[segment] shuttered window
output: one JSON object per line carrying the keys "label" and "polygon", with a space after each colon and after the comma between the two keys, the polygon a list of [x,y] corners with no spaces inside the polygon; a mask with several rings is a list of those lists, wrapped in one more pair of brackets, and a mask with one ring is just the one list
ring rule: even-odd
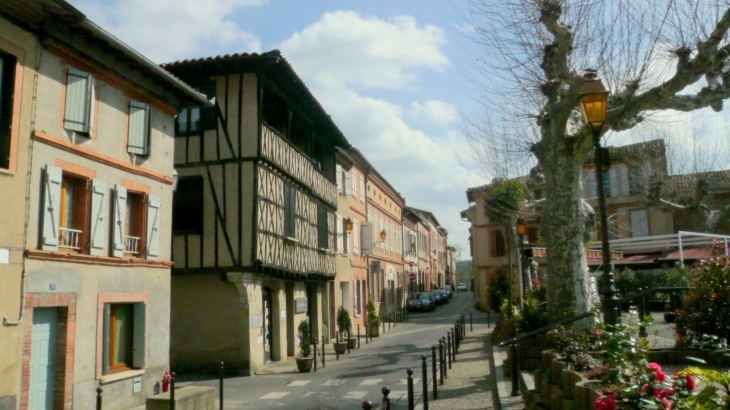
{"label": "shuttered window", "polygon": [[146,249],[147,259],[156,260],[159,256],[159,231],[161,212],[161,202],[159,197],[150,193],[148,196],[147,217],[147,224]]}
{"label": "shuttered window", "polygon": [[295,231],[296,199],[296,189],[288,183],[284,183],[284,236],[291,238],[295,238],[296,230]]}
{"label": "shuttered window", "polygon": [[64,128],[68,130],[84,133],[89,133],[90,114],[91,76],[87,73],[70,67],[67,72],[66,94],[64,112]]}
{"label": "shuttered window", "polygon": [[342,175],[343,170],[341,165],[337,164],[336,167],[336,176],[337,190],[340,195],[344,195],[344,185]]}
{"label": "shuttered window", "polygon": [[128,136],[127,151],[132,154],[145,156],[148,155],[149,133],[149,108],[147,104],[134,101],[130,101],[129,106],[129,119]]}
{"label": "shuttered window", "polygon": [[90,238],[90,255],[103,256],[106,242],[105,237],[105,228],[107,224],[105,216],[106,216],[107,204],[106,200],[107,196],[107,187],[105,183],[95,178],[92,182],[91,197],[91,215]]}
{"label": "shuttered window", "polygon": [[318,205],[317,212],[317,221],[318,243],[318,248],[323,249],[328,249],[328,229],[327,218],[328,214],[326,208],[322,205]]}
{"label": "shuttered window", "polygon": [[354,219],[353,220],[353,253],[357,255],[360,251],[359,250],[359,224],[358,220]]}
{"label": "shuttered window", "polygon": [[17,60],[14,56],[0,52],[0,168],[9,169],[10,165],[12,129],[13,107],[13,103],[15,87],[15,68]]}
{"label": "shuttered window", "polygon": [[140,369],[145,367],[146,335],[146,305],[142,303],[109,303],[104,305],[103,353],[102,360],[103,374],[116,373],[134,368]]}
{"label": "shuttered window", "polygon": [[361,202],[365,202],[365,180],[363,175],[361,175],[359,176],[360,184],[360,193],[359,191],[360,196],[360,200]]}

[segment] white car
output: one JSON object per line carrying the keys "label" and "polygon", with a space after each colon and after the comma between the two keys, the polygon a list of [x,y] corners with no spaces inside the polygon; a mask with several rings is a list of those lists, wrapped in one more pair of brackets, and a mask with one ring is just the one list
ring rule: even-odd
{"label": "white car", "polygon": [[467,292],[468,290],[467,284],[465,283],[458,283],[457,286],[457,292]]}

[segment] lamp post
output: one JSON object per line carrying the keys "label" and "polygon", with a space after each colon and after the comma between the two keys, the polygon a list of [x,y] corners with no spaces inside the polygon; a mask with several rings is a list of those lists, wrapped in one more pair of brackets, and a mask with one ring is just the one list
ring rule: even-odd
{"label": "lamp post", "polygon": [[519,236],[520,248],[520,256],[518,259],[519,263],[520,279],[519,283],[520,285],[520,307],[523,308],[524,300],[524,291],[525,287],[524,283],[525,277],[525,267],[523,262],[524,256],[524,236],[526,232],[526,221],[522,218],[518,218],[516,224],[516,231]]}
{"label": "lamp post", "polygon": [[602,264],[601,285],[599,289],[605,324],[615,326],[617,322],[617,313],[615,303],[618,299],[616,295],[617,291],[614,286],[614,276],[612,272],[608,231],[608,222],[604,180],[604,175],[610,165],[608,153],[608,149],[601,147],[600,142],[601,129],[606,119],[608,92],[594,70],[586,70],[585,78],[582,84],[580,95],[580,106],[584,122],[592,129],[594,148],[594,162],[596,175],[599,206],[600,227],[602,250]]}

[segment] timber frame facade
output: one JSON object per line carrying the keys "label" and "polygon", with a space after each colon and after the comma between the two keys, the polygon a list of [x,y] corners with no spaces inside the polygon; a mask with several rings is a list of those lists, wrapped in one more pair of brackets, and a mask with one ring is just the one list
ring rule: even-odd
{"label": "timber frame facade", "polygon": [[[297,328],[302,320],[309,320],[314,338],[329,334],[327,283],[334,279],[337,198],[335,149],[349,146],[346,139],[278,50],[261,54],[240,54],[181,61],[162,65],[167,70],[207,95],[216,105],[210,109],[190,110],[179,115],[176,126],[175,167],[179,177],[173,216],[173,259],[171,339],[171,362],[178,369],[203,370],[215,368],[221,360],[241,374],[254,374],[270,361],[284,360],[296,354]],[[206,338],[191,336],[209,334]]]}

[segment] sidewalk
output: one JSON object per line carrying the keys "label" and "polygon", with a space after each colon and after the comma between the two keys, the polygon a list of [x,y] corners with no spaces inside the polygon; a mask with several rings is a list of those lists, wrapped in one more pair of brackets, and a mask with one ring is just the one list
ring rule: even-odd
{"label": "sidewalk", "polygon": [[[475,327],[473,332],[469,331],[469,324],[467,323],[466,335],[460,346],[459,352],[456,356],[457,360],[453,364],[443,385],[438,386],[438,400],[432,400],[433,386],[429,384],[429,410],[433,409],[438,410],[497,409],[494,370],[494,364],[490,356],[491,348],[491,336],[496,320],[496,315],[492,315],[492,326],[488,329],[486,325],[487,317],[486,313],[475,311],[474,316]],[[416,407],[422,409],[423,405],[422,400]]]}

